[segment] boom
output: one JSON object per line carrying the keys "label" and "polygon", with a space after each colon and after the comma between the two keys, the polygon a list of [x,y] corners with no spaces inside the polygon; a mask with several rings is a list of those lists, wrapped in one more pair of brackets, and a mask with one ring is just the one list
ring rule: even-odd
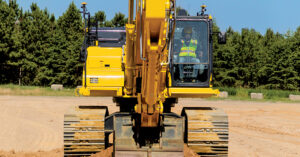
{"label": "boom", "polygon": [[[168,51],[165,47],[167,43],[168,26],[170,21],[169,17],[174,13],[174,0],[140,0],[136,3],[137,5],[136,24],[133,24],[133,13],[133,0],[129,0],[129,24],[126,25],[128,40],[126,47],[127,47],[127,61],[128,69],[127,74],[125,71],[126,79],[126,94],[133,95],[132,90],[136,91],[137,84],[133,84],[135,78],[142,77],[141,86],[141,93],[138,93],[138,103],[135,108],[135,111],[141,115],[141,123],[143,127],[157,127],[159,120],[159,115],[162,111],[163,106],[161,105],[164,101],[163,91],[164,91],[166,83],[166,75]],[[129,31],[134,27],[135,31]],[[132,34],[136,32],[136,36]],[[135,69],[135,73],[134,71],[130,69]],[[136,65],[138,66],[131,66]]]}

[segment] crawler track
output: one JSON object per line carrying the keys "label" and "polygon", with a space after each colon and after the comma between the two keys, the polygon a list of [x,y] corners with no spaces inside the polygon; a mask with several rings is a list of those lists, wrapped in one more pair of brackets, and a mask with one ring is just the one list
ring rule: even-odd
{"label": "crawler track", "polygon": [[228,119],[226,114],[223,110],[209,107],[188,107],[183,109],[182,115],[186,117],[186,124],[185,143],[187,143],[188,147],[198,154],[202,157],[224,157],[228,156]]}
{"label": "crawler track", "polygon": [[64,117],[64,156],[90,156],[90,155],[101,151],[105,149],[106,139],[104,128],[104,122],[105,118],[108,114],[107,108],[102,106],[79,106],[70,110]]}

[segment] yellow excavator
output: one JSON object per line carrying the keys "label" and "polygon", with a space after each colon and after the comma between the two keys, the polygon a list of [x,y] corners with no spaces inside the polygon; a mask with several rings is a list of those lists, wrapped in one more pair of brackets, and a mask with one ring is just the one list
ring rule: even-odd
{"label": "yellow excavator", "polygon": [[119,157],[123,156],[134,157],[184,157],[184,144],[201,156],[228,156],[228,118],[223,110],[211,107],[198,107],[185,104],[180,116],[170,110],[178,102],[178,98],[205,98],[218,95],[220,91],[212,89],[212,55],[213,35],[217,33],[219,44],[226,43],[226,34],[212,31],[213,24],[211,16],[205,13],[206,5],[201,6],[201,10],[194,16],[190,16],[185,10],[177,8],[174,0],[129,0],[128,22],[125,27],[105,28],[98,28],[98,23],[93,27],[90,18],[90,14],[87,10],[87,3],[82,3],[82,11],[85,23],[85,38],[83,47],[79,57],[84,64],[82,87],[76,89],[76,94],[84,96],[111,97],[119,108],[119,112],[109,114],[107,106],[78,106],[69,110],[64,116],[64,156],[88,156],[101,151],[109,147],[113,147],[113,156]]}

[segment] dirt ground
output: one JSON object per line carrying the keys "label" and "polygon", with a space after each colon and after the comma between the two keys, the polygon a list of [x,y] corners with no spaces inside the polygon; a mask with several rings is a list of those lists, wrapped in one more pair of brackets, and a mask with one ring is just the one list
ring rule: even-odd
{"label": "dirt ground", "polygon": [[[110,98],[59,97],[0,96],[0,157],[54,157],[63,155],[63,116],[65,111],[70,107],[77,105],[107,105],[111,113],[118,110]],[[229,152],[229,157],[247,157],[260,156],[269,157],[274,156],[295,157],[300,156],[300,103],[283,103],[261,102],[231,101],[230,100],[210,101],[198,99],[180,99],[173,111],[179,113],[183,106],[211,106],[223,108],[229,116],[230,133]]]}

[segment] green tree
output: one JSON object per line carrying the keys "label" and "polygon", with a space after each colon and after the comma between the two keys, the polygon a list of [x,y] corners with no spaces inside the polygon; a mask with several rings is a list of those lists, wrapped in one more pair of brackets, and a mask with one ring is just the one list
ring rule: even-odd
{"label": "green tree", "polygon": [[24,67],[23,78],[22,78],[25,84],[36,85],[44,85],[42,86],[48,85],[50,81],[46,74],[49,73],[48,69],[45,63],[46,63],[48,54],[47,52],[49,47],[49,40],[51,36],[51,27],[50,16],[47,10],[41,10],[34,2],[30,7],[30,12],[25,12],[24,18],[21,23],[22,35],[22,44],[24,48],[25,57],[26,59]]}
{"label": "green tree", "polygon": [[248,87],[254,88],[256,85],[255,81],[256,79],[256,75],[257,69],[259,69],[258,59],[257,57],[260,52],[260,42],[262,37],[260,33],[256,32],[254,29],[248,30],[250,29],[242,29],[241,36],[240,40],[238,42],[238,46],[236,47],[237,53],[235,60],[239,62],[235,63],[238,68],[237,75],[238,82],[236,84],[237,86]]}
{"label": "green tree", "polygon": [[277,46],[280,45],[282,46],[283,41],[284,43],[284,38],[279,34],[275,34],[272,29],[267,29],[265,35],[262,40],[263,50],[263,51],[265,55],[260,57],[262,61],[263,59],[264,61],[264,65],[259,69],[257,74],[258,80],[258,85],[264,88],[268,88],[273,89],[271,88],[276,88],[275,86],[276,82],[273,81],[271,81],[275,79],[271,77],[275,69],[275,65],[278,59],[278,55],[276,54],[280,53],[281,49],[281,48]]}
{"label": "green tree", "polygon": [[189,15],[188,10],[184,9],[180,6],[177,6],[176,9],[176,14],[178,15],[180,11],[183,11],[184,10],[189,17],[190,13]]}
{"label": "green tree", "polygon": [[104,26],[105,27],[114,27],[114,24],[110,21],[105,21]]}
{"label": "green tree", "polygon": [[[214,82],[216,86],[234,86],[238,81],[238,67],[236,66],[236,62],[235,58],[236,58],[238,54],[237,49],[238,45],[237,43],[240,39],[240,34],[236,32],[235,33],[231,27],[229,27],[226,33],[227,35],[227,44],[225,45],[219,45],[217,42],[217,38],[216,36],[212,37],[214,38],[214,55],[213,53],[214,59]],[[219,28],[214,23],[214,32],[219,32]]]}
{"label": "green tree", "polygon": [[12,36],[14,31],[15,26],[17,17],[16,13],[13,8],[8,5],[5,1],[1,0],[0,1],[0,13],[1,11],[0,18],[0,83],[7,83],[11,82],[10,78],[13,78],[12,68],[8,65],[9,59],[9,53],[10,53],[14,43]]}
{"label": "green tree", "polygon": [[299,49],[300,41],[299,43],[300,35],[300,29],[299,29],[292,35],[294,36],[286,36],[285,40],[280,43],[280,51],[277,51],[278,58],[276,61],[275,65],[276,65],[274,70],[272,76],[273,81],[276,81],[277,87],[279,89],[295,90],[299,90],[299,85],[300,87],[299,80],[300,80],[298,71],[300,70],[296,68],[296,67],[298,60],[300,48]]}
{"label": "green tree", "polygon": [[[14,71],[16,74],[14,78],[18,78],[18,84],[21,85],[22,83],[22,66],[24,65],[24,61],[26,60],[25,56],[24,49],[22,49],[22,43],[21,41],[23,37],[22,36],[21,28],[19,23],[15,25],[15,27],[14,31],[12,35],[13,44],[11,48],[11,50],[9,54],[9,59],[8,64],[15,67],[14,70]],[[10,79],[14,82],[16,81],[12,78]]]}
{"label": "green tree", "polygon": [[49,84],[60,83],[61,83],[61,78],[65,77],[65,76],[61,74],[64,74],[65,67],[66,63],[65,58],[67,58],[65,55],[67,54],[66,49],[67,51],[67,42],[64,36],[62,34],[64,33],[59,29],[55,29],[49,41],[50,46],[48,50],[47,48],[47,60],[45,64],[47,68],[48,69],[49,69],[46,75],[49,79]]}
{"label": "green tree", "polygon": [[114,27],[124,27],[127,22],[127,18],[125,18],[125,15],[119,12],[120,13],[116,13],[114,17],[111,21]]}
{"label": "green tree", "polygon": [[295,77],[295,79],[297,82],[296,87],[298,87],[298,91],[300,91],[300,45],[299,47],[300,43],[300,27],[298,27],[296,32],[295,32],[293,45],[294,49],[293,47],[294,54],[292,56],[291,54],[292,62],[294,69],[297,73]]}
{"label": "green tree", "polygon": [[58,29],[62,32],[63,32],[62,36],[64,37],[66,46],[65,49],[61,55],[64,57],[65,63],[65,67],[64,65],[63,70],[58,76],[58,80],[60,80],[62,84],[69,86],[75,86],[80,84],[81,82],[82,66],[79,61],[79,57],[80,51],[83,41],[83,24],[81,16],[79,10],[74,3],[75,2],[72,2],[66,12],[60,17],[59,18],[57,23],[58,25]]}
{"label": "green tree", "polygon": [[98,26],[103,27],[104,27],[104,26],[106,19],[106,15],[104,11],[99,11],[97,12],[96,12],[94,16],[94,20],[99,22],[101,24]]}
{"label": "green tree", "polygon": [[22,10],[21,8],[20,10],[18,3],[17,5],[17,0],[9,0],[9,8],[10,8],[14,11],[16,19],[17,17],[18,19],[21,15],[23,11]]}

